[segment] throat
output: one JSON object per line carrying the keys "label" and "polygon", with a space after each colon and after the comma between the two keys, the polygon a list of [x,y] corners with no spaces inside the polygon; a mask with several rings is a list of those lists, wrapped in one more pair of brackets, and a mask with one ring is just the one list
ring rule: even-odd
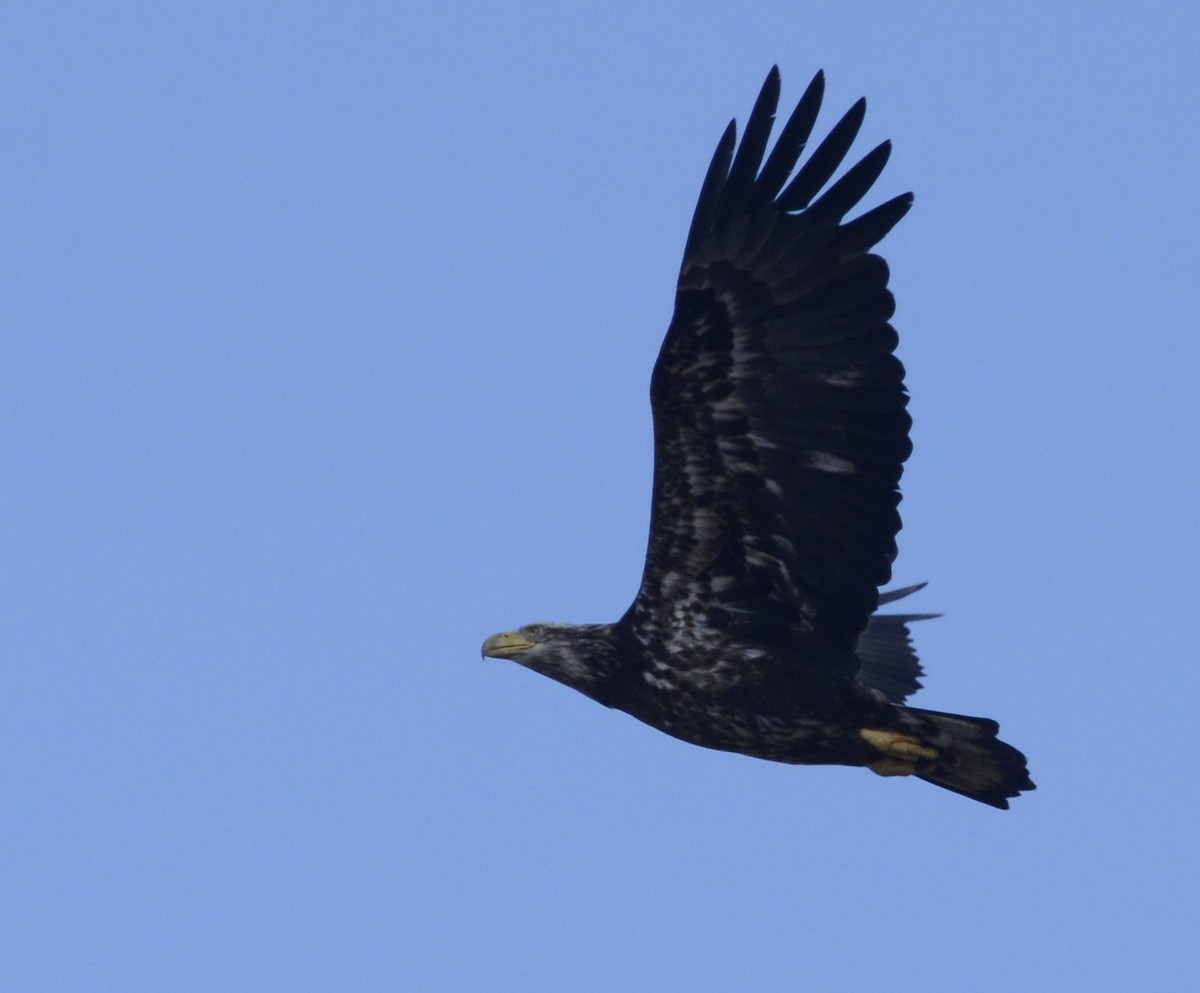
{"label": "throat", "polygon": [[540,646],[540,650],[533,653],[527,664],[532,668],[601,702],[606,702],[607,688],[621,670],[619,640],[612,624],[595,624],[564,627],[557,632],[553,642]]}

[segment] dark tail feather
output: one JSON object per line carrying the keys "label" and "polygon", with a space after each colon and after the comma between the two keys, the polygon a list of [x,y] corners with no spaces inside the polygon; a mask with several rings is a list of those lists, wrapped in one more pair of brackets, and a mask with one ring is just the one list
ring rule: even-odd
{"label": "dark tail feather", "polygon": [[940,751],[939,757],[931,769],[923,767],[917,772],[918,777],[940,787],[1000,809],[1008,809],[1008,799],[1036,788],[1029,775],[1025,756],[1014,747],[998,739],[999,724],[990,720],[905,707],[907,713],[919,719],[926,727],[922,742]]}

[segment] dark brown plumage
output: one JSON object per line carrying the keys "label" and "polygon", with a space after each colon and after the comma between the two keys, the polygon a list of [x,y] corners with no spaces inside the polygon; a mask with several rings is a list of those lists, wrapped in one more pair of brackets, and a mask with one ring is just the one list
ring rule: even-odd
{"label": "dark brown plumage", "polygon": [[767,147],[779,94],[779,74],[771,70],[737,147],[733,122],[723,135],[702,186],[681,266],[675,312],[650,380],[655,432],[655,469],[649,547],[640,591],[621,621],[605,625],[534,625],[487,639],[484,653],[518,661],[688,742],[783,762],[864,765],[884,775],[911,774],[996,807],[1032,786],[1021,753],[997,739],[995,722],[902,707],[920,672],[907,624],[930,615],[872,616],[878,605],[916,588],[880,595],[897,552],[899,479],[911,449],[903,367],[896,357],[887,265],[870,251],[909,210],[912,195],[901,195],[846,221],[888,161],[890,144],[880,144],[830,185],[861,125],[866,103],[858,101],[797,169],[820,107],[824,77],[814,78],[768,155]]}

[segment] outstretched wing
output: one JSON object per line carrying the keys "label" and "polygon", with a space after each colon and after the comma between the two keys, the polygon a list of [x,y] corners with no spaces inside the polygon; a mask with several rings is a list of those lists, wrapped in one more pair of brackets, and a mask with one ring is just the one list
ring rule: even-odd
{"label": "outstretched wing", "polygon": [[885,262],[870,252],[911,206],[911,195],[899,196],[849,222],[842,221],[874,183],[889,156],[890,144],[880,144],[823,193],[863,122],[865,101],[857,102],[797,171],[796,166],[816,119],[823,91],[823,75],[816,75],[763,163],[779,94],[779,70],[771,69],[735,155],[735,123],[729,124],[706,175],[686,245],[672,321],[655,367],[651,387],[655,435],[655,471],[650,539],[642,586],[627,618],[668,645],[713,644],[726,638],[789,650],[811,648],[835,670],[853,672],[855,644],[878,602],[878,587],[889,580],[900,526],[898,482],[910,448],[902,365],[893,353],[898,338],[888,322],[894,309]]}

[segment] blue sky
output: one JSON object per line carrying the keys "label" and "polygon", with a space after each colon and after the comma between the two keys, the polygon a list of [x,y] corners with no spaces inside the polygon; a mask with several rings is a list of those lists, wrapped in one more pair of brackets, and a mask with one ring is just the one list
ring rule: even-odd
{"label": "blue sky", "polygon": [[[486,4],[11,4],[0,17],[2,543],[0,742],[0,988],[33,991],[290,990],[1109,990],[1182,988],[1196,970],[1197,451],[1200,444],[1196,191],[1197,12],[1184,6],[792,3]],[[829,75],[823,130],[860,94],[869,98],[860,151],[889,136],[896,150],[871,202],[913,189],[916,207],[886,242],[915,422],[896,583],[930,582],[913,607],[946,615],[917,629],[928,675],[919,706],[996,717],[1029,758],[1038,789],[1004,814],[922,784],[843,769],[796,769],[688,747],[515,666],[478,657],[484,636],[528,620],[615,620],[637,589],[647,523],[652,453],[647,389],[694,200],[712,149],[729,117],[745,118],[770,64],[779,62],[788,104],[819,67]]]}

